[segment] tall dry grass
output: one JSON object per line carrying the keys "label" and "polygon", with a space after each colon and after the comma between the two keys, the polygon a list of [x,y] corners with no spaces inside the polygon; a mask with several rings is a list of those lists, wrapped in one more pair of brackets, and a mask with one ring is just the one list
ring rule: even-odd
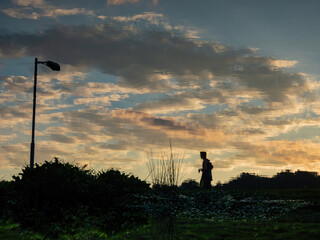
{"label": "tall dry grass", "polygon": [[179,154],[174,152],[171,141],[170,142],[170,147],[169,151],[165,152],[161,152],[159,157],[156,157],[153,151],[147,152],[148,159],[147,166],[149,174],[147,178],[150,177],[152,186],[158,185],[162,186],[166,185],[167,186],[178,186],[181,181],[181,171],[184,155]]}

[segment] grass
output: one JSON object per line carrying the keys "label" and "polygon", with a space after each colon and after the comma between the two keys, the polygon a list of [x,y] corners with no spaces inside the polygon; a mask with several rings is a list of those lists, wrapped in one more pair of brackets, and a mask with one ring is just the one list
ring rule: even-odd
{"label": "grass", "polygon": [[22,230],[20,229],[18,224],[14,224],[9,222],[5,222],[1,221],[0,224],[0,239],[9,240],[21,239],[19,235]]}
{"label": "grass", "polygon": [[9,221],[1,221],[0,219],[0,239],[7,240],[38,240],[42,239],[40,234],[26,231],[19,226],[20,225]]}
{"label": "grass", "polygon": [[[281,217],[275,221],[213,221],[198,219],[178,218],[169,222],[167,219],[160,221],[150,221],[148,225],[141,226],[137,229],[133,230],[128,230],[109,237],[102,232],[94,229],[82,230],[80,229],[78,233],[73,235],[65,235],[60,237],[61,240],[103,240],[107,239],[118,240],[130,239],[134,240],[153,239],[153,240],[160,239],[171,240],[175,239],[186,240],[192,239],[207,240],[229,239],[248,240],[253,239],[264,240],[271,239],[275,240],[280,239],[301,239],[316,240],[320,239],[320,208],[316,207],[311,209],[305,207],[293,211]],[[8,222],[1,222],[0,227],[0,239],[6,240],[41,239],[46,240],[41,235],[29,232],[26,232],[21,235],[22,230],[19,225]]]}
{"label": "grass", "polygon": [[250,190],[244,189],[223,189],[228,192],[232,195],[239,193],[250,195],[257,194],[263,195],[270,199],[294,200],[300,200],[302,199],[308,201],[315,201],[320,200],[320,188],[290,188],[286,189],[248,189]]}
{"label": "grass", "polygon": [[[287,189],[285,190],[261,190],[265,195],[274,196],[278,199],[304,199],[314,203],[311,205],[303,205],[284,214],[273,220],[268,219],[255,221],[246,219],[238,220],[227,219],[221,220],[210,220],[202,218],[180,217],[170,219],[166,218],[155,220],[150,219],[148,224],[140,226],[136,229],[127,229],[117,234],[109,235],[92,227],[75,230],[73,234],[65,234],[60,236],[58,240],[104,240],[108,239],[115,240],[129,239],[136,240],[150,239],[154,240],[161,239],[169,240],[178,239],[182,240],[195,239],[203,240],[228,239],[248,240],[252,239],[263,240],[270,239],[274,240],[281,239],[297,239],[316,240],[320,239],[320,204],[319,189]],[[0,221],[0,240],[48,240],[43,235],[23,229],[17,224],[9,221]],[[257,196],[256,191],[243,191],[239,192],[231,191],[223,194],[238,196],[245,194],[247,196]],[[230,214],[229,210],[225,210]]]}
{"label": "grass", "polygon": [[320,189],[318,188],[302,188],[296,189],[292,188],[294,189],[272,189],[258,190],[266,194],[273,195],[279,198],[284,199],[303,199],[308,201],[319,200],[320,198]]}
{"label": "grass", "polygon": [[183,160],[185,156],[180,156],[180,154],[174,152],[172,146],[170,139],[170,152],[162,152],[159,157],[155,157],[153,152],[151,151],[147,153],[149,162],[146,164],[149,174],[147,178],[150,177],[153,186],[157,185],[164,186],[178,186],[182,178],[180,174]]}
{"label": "grass", "polygon": [[[224,239],[237,239],[241,240],[258,239],[264,240],[265,239],[301,239],[316,240],[320,239],[320,223],[294,223],[272,222],[263,223],[251,222],[229,222],[212,222],[200,220],[178,220],[176,224],[176,230],[170,237],[170,234],[159,233],[158,231],[154,231],[153,227],[149,225],[141,227],[136,230],[118,234],[116,236],[108,237],[102,232],[79,233],[74,235],[65,235],[58,239],[69,239],[67,240],[93,239],[97,240],[101,239],[130,239],[134,240],[151,239],[164,239],[168,240],[173,239],[191,239],[207,240]],[[1,226],[0,235],[0,239],[7,240],[16,240],[47,239],[42,236],[31,232],[21,235],[21,229],[17,227],[5,230]]]}
{"label": "grass", "polygon": [[[0,239],[3,240],[50,240],[54,238],[48,238],[45,236],[41,234],[30,231],[24,230],[17,224],[11,222],[5,221],[7,222],[1,221],[0,224]],[[104,240],[109,239],[106,233],[103,232],[95,229],[79,229],[77,233],[71,235],[69,234],[65,234],[60,236],[57,240]]]}
{"label": "grass", "polygon": [[205,240],[236,239],[240,240],[259,239],[263,240],[266,239],[304,239],[313,240],[320,239],[320,223],[297,223],[275,222],[254,222],[234,221],[236,222],[229,221],[215,222],[200,220],[194,220],[178,219],[176,225],[176,232],[171,234],[171,236],[165,235],[153,230],[153,229],[150,225],[141,228],[135,231],[129,232],[114,239],[130,239],[134,240],[143,239],[175,239],[188,240],[194,239]]}

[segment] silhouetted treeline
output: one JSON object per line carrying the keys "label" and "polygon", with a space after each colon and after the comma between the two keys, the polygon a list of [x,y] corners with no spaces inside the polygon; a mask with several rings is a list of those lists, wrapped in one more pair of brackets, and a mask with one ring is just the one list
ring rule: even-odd
{"label": "silhouetted treeline", "polygon": [[260,176],[250,173],[243,173],[238,177],[232,180],[227,183],[219,186],[226,188],[239,189],[274,189],[297,188],[320,188],[320,176],[315,172],[301,171],[291,172],[290,169],[282,172],[278,173],[272,177],[268,177]]}

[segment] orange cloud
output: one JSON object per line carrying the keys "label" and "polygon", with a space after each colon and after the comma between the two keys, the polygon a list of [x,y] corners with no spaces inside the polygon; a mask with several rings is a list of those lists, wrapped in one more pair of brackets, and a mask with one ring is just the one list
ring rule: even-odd
{"label": "orange cloud", "polygon": [[[142,0],[107,0],[107,4],[110,5],[119,5],[129,3],[136,3]],[[152,0],[152,3],[156,5],[157,3],[158,5],[158,0]]]}
{"label": "orange cloud", "polygon": [[242,143],[237,146],[240,151],[242,148],[242,152],[240,155],[236,156],[243,161],[253,160],[255,164],[259,165],[274,166],[282,166],[286,168],[297,168],[309,170],[320,170],[319,164],[320,158],[320,143],[317,143],[309,141],[264,141],[257,143],[252,144],[250,143]]}
{"label": "orange cloud", "polygon": [[[94,16],[94,12],[90,10],[84,8],[80,8],[64,9],[58,8],[53,5],[51,5],[43,0],[12,0],[19,7],[4,9],[0,10],[7,15],[13,18],[22,19],[31,19],[35,20],[44,17],[48,17],[53,18],[59,16],[77,15],[81,14],[83,15]],[[34,11],[30,12],[30,10],[31,9]]]}

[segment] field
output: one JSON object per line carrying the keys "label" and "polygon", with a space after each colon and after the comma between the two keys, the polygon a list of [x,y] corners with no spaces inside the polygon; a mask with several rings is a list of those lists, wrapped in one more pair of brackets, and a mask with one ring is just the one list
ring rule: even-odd
{"label": "field", "polygon": [[72,233],[62,233],[56,238],[46,237],[44,233],[37,233],[24,229],[18,224],[2,220],[0,227],[0,239],[16,240],[23,239],[87,239],[166,239],[320,239],[320,189],[295,189],[247,191],[240,191],[215,189],[211,191],[192,190],[188,191],[177,191],[173,195],[167,191],[150,192],[139,197],[144,201],[138,208],[147,212],[149,217],[146,223],[123,229],[115,233],[102,231],[92,226],[78,229]]}
{"label": "field", "polygon": [[[320,239],[320,196],[319,177],[313,173],[303,172],[282,172],[271,179],[261,178],[257,176],[243,173],[238,179],[233,180],[228,185],[219,185],[209,190],[200,189],[197,182],[193,180],[186,181],[178,188],[174,182],[168,181],[152,186],[132,175],[111,169],[106,171],[95,172],[89,169],[54,159],[51,163],[46,161],[32,169],[26,166],[19,175],[13,177],[13,181],[0,181],[0,240],[51,240],[55,239],[64,240],[144,239],[247,239]],[[176,176],[167,172],[163,176]],[[293,188],[298,185],[307,187]],[[292,187],[284,188],[285,184]],[[247,187],[245,191],[242,186]]]}

